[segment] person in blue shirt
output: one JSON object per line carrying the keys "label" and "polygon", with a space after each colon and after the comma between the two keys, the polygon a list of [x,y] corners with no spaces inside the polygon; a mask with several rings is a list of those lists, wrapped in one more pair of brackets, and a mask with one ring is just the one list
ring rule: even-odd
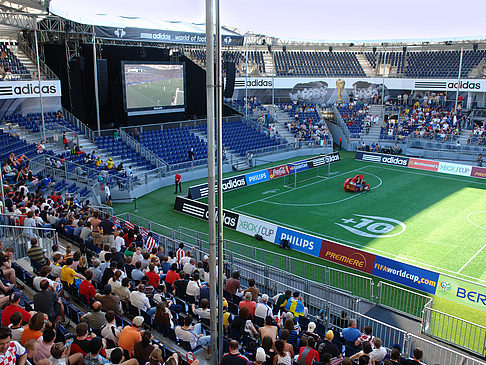
{"label": "person in blue shirt", "polygon": [[110,361],[103,357],[100,353],[103,348],[103,345],[102,340],[100,337],[96,337],[90,340],[89,343],[90,352],[85,355],[84,360],[84,365],[101,365],[109,363],[109,362]]}
{"label": "person in blue shirt", "polygon": [[357,321],[354,319],[350,319],[349,322],[349,327],[346,328],[342,330],[342,335],[345,341],[352,344],[350,346],[354,346],[355,341],[359,338],[361,334],[360,330],[357,329]]}
{"label": "person in blue shirt", "polygon": [[135,265],[135,269],[133,271],[132,269],[131,275],[132,279],[137,282],[140,282],[145,275],[141,269],[141,261],[137,261]]}

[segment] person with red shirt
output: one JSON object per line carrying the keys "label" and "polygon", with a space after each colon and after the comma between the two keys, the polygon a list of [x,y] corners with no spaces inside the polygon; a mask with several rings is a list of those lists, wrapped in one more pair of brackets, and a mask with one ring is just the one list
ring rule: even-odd
{"label": "person with red shirt", "polygon": [[175,193],[173,194],[177,194],[177,189],[179,186],[179,192],[182,192],[181,185],[181,176],[178,171],[175,176]]}
{"label": "person with red shirt", "polygon": [[310,365],[319,360],[319,353],[314,348],[315,343],[315,339],[311,337],[307,337],[307,345],[301,347],[300,349],[299,356],[297,362],[298,364],[302,364],[305,363],[305,365]]}
{"label": "person with red shirt", "polygon": [[96,291],[91,281],[93,277],[93,272],[91,271],[86,271],[85,274],[85,280],[82,281],[79,287],[79,294],[85,296],[88,302],[88,303],[92,303],[93,300],[96,295]]}
{"label": "person with red shirt", "polygon": [[20,312],[22,316],[22,322],[26,323],[31,319],[32,314],[28,312],[19,305],[20,301],[20,295],[17,291],[16,293],[11,294],[9,298],[10,304],[5,307],[2,313],[2,325],[6,327],[10,324],[10,316],[15,312]]}
{"label": "person with red shirt", "polygon": [[154,287],[155,288],[157,288],[158,287],[160,282],[160,278],[158,274],[154,272],[155,266],[153,263],[150,263],[149,266],[149,270],[145,275],[148,279],[148,283]]}
{"label": "person with red shirt", "polygon": [[165,278],[166,285],[166,289],[171,292],[172,292],[173,285],[175,281],[180,279],[180,277],[176,270],[177,270],[177,264],[175,263],[173,264],[172,264],[171,268],[167,273],[167,274]]}
{"label": "person with red shirt", "polygon": [[254,317],[255,310],[256,306],[256,302],[252,300],[252,294],[251,292],[247,292],[245,295],[245,299],[239,302],[239,309],[241,309],[243,307],[247,307],[249,310],[251,318],[253,319]]}

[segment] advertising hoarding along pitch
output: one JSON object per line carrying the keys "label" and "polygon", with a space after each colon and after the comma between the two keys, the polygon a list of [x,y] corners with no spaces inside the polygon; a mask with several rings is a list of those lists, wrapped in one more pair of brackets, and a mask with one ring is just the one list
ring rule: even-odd
{"label": "advertising hoarding along pitch", "polygon": [[284,227],[278,226],[276,235],[274,243],[279,244],[281,243],[281,240],[288,240],[290,244],[290,248],[310,255],[318,257],[321,249],[322,239],[317,237],[313,236],[297,231],[289,229]]}
{"label": "advertising hoarding along pitch", "polygon": [[[193,200],[178,196],[176,199],[174,206],[174,210],[202,219],[207,221],[209,212],[208,205],[204,203],[198,202]],[[236,230],[238,222],[239,214],[224,209],[223,214],[223,225],[228,228]]]}
{"label": "advertising hoarding along pitch", "polygon": [[277,225],[254,218],[239,214],[238,224],[236,230],[239,232],[252,236],[254,236],[257,234],[262,236],[263,240],[274,243],[277,232]]}
{"label": "advertising hoarding along pitch", "polygon": [[439,162],[421,159],[411,158],[410,157],[408,167],[416,169],[431,171],[438,171],[439,166]]}
{"label": "advertising hoarding along pitch", "polygon": [[439,165],[438,172],[456,175],[465,176],[471,176],[471,174],[472,166],[459,164],[450,163],[444,162],[440,162]]}
{"label": "advertising hoarding along pitch", "polygon": [[450,277],[446,275],[440,274],[439,276],[437,290],[435,294],[440,297],[451,301],[484,311],[486,311],[486,289],[478,285],[455,278]]}
{"label": "advertising hoarding along pitch", "polygon": [[357,270],[371,274],[373,270],[373,266],[375,261],[375,255],[359,250],[332,242],[327,240],[323,240],[320,252],[319,257],[329,261],[343,265]]}
{"label": "advertising hoarding along pitch", "polygon": [[278,178],[289,174],[289,168],[287,164],[276,167],[268,169],[268,174],[269,172],[270,179]]}
{"label": "advertising hoarding along pitch", "polygon": [[473,177],[482,178],[486,178],[486,168],[480,167],[472,167],[471,174],[470,176]]}
{"label": "advertising hoarding along pitch", "polygon": [[437,283],[439,278],[439,274],[431,271],[380,256],[376,256],[372,272],[373,275],[419,290],[432,294],[436,294]]}

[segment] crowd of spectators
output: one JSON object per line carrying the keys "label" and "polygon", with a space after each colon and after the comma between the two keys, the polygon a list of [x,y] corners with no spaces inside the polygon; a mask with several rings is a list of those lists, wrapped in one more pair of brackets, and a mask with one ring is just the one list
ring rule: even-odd
{"label": "crowd of spectators", "polygon": [[324,145],[328,143],[329,131],[326,124],[317,111],[315,104],[281,104],[280,107],[283,111],[288,113],[294,119],[290,122],[286,123],[285,127],[294,135],[294,143],[307,141],[317,145]]}

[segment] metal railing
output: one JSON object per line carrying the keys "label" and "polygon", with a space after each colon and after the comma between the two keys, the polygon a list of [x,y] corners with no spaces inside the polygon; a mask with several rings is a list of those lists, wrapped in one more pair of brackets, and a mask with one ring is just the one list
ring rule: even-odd
{"label": "metal railing", "polygon": [[127,133],[122,129],[120,128],[119,136],[127,145],[151,162],[158,169],[160,169],[161,174],[165,174],[167,170],[167,163],[163,160],[157,156],[147,148],[133,138]]}
{"label": "metal railing", "polygon": [[[32,61],[32,62],[36,64],[37,60],[36,54],[35,52],[23,37],[19,36],[18,41],[18,46]],[[39,62],[40,66],[40,70],[44,77],[43,79],[47,79],[56,80],[58,79],[57,75],[52,71],[42,59],[40,59]]]}
{"label": "metal railing", "polygon": [[377,305],[381,306],[393,311],[407,315],[417,320],[421,320],[423,310],[426,305],[432,305],[433,301],[432,297],[385,282],[381,281],[377,285],[377,296],[376,301]]}
{"label": "metal railing", "polygon": [[[228,269],[239,270],[244,284],[250,278],[256,278],[258,288],[263,289],[265,293],[272,295],[288,289],[299,290],[304,297],[305,303],[309,310],[310,316],[315,315],[317,310],[322,310],[318,316],[324,320],[325,325],[339,328],[332,320],[338,317],[344,309],[350,318],[356,319],[360,328],[370,325],[373,329],[373,334],[381,339],[385,345],[399,344],[403,348],[402,355],[406,357],[412,357],[414,347],[419,347],[424,350],[424,361],[429,364],[454,365],[486,365],[486,363],[443,346],[363,314],[359,299],[352,303],[346,299],[345,291],[326,292],[329,288],[319,282],[317,290],[313,288],[314,282],[300,278],[300,282],[288,275],[288,270],[272,271],[269,266],[257,261],[259,257],[251,265],[244,254],[261,251],[253,247],[241,245],[242,250],[235,254],[227,245],[225,240],[226,249],[224,254],[226,275]],[[193,253],[196,259],[200,260],[204,254],[207,254],[207,242],[201,239],[206,234],[200,233],[198,237],[183,234],[170,228],[136,215],[124,213],[117,217],[125,216],[128,221],[149,229],[159,234],[159,244],[164,247],[165,252],[176,251],[180,242],[195,246]],[[315,271],[309,268],[310,263],[306,262],[307,274]],[[338,296],[345,300],[339,303],[333,302]]]}
{"label": "metal railing", "polygon": [[[403,351],[402,353],[411,356],[413,352],[413,349],[417,347],[423,350],[423,357],[421,361],[426,364],[455,365],[485,365],[486,363],[480,360],[464,354],[422,337],[409,333],[407,333],[406,345],[402,347]],[[372,332],[375,333],[374,327]]]}
{"label": "metal railing", "polygon": [[[56,162],[62,160],[54,156],[47,156],[44,154],[34,158],[30,162],[31,169],[37,172],[44,172],[44,176],[47,172],[57,179],[65,179],[85,185],[88,187],[94,187],[98,182],[95,177],[101,172],[99,170],[82,165],[69,161],[64,161],[60,168],[55,166]],[[108,173],[104,178],[104,182],[114,186],[118,186],[119,190],[132,190],[134,185],[134,178],[112,176]]]}
{"label": "metal railing", "polygon": [[18,216],[10,214],[0,214],[1,219],[5,224],[0,224],[0,231],[2,234],[2,241],[4,245],[4,249],[11,247],[13,248],[15,257],[18,258],[23,257],[27,255],[27,251],[30,247],[30,241],[32,237],[37,237],[39,245],[50,258],[52,251],[52,246],[59,243],[57,231],[53,228],[43,227],[38,227],[34,228],[17,225]]}
{"label": "metal railing", "polygon": [[77,128],[81,131],[88,140],[94,143],[95,141],[96,132],[92,130],[85,124],[70,112],[66,109],[63,107],[62,111],[65,118],[75,123]]}
{"label": "metal railing", "polygon": [[350,139],[350,132],[347,126],[338,109],[336,104],[332,106],[334,114],[338,127],[339,126],[348,140]]}
{"label": "metal railing", "polygon": [[426,305],[423,310],[423,314],[421,326],[421,332],[430,336],[472,352],[481,356],[486,356],[486,327],[476,324],[454,316],[434,309],[430,305]]}

